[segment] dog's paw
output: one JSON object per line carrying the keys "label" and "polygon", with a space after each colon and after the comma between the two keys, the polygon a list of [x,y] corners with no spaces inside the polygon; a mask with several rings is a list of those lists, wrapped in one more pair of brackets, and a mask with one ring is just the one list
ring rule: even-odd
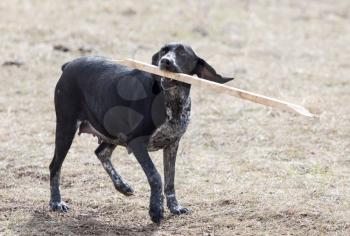
{"label": "dog's paw", "polygon": [[179,205],[175,206],[173,206],[169,208],[170,212],[175,215],[187,214],[191,212],[192,211],[188,208],[183,207]]}
{"label": "dog's paw", "polygon": [[116,185],[116,184],[114,185],[116,190],[125,195],[126,196],[130,196],[134,194],[134,192],[133,188],[126,183],[121,184],[123,185]]}
{"label": "dog's paw", "polygon": [[51,202],[51,200],[49,204],[51,209],[52,210],[54,211],[67,212],[69,209],[68,205],[64,202],[63,201],[59,202]]}
{"label": "dog's paw", "polygon": [[150,216],[152,221],[153,222],[157,224],[160,224],[163,219],[164,215],[164,210],[162,206],[159,206],[155,207],[151,207],[149,213]]}

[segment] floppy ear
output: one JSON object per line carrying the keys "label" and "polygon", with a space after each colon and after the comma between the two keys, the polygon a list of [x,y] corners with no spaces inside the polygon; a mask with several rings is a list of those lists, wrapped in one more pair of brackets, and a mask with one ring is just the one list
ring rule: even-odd
{"label": "floppy ear", "polygon": [[159,54],[159,52],[155,53],[152,57],[152,65],[158,66]]}
{"label": "floppy ear", "polygon": [[200,58],[198,58],[197,64],[195,68],[194,73],[195,74],[199,77],[204,79],[219,83],[225,83],[234,79],[235,78],[231,78],[223,77],[220,75],[216,73],[215,69],[210,66],[206,61]]}

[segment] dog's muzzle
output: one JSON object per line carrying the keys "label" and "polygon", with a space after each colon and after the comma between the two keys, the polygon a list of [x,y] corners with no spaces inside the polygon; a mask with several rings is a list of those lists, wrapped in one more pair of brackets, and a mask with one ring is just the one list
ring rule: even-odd
{"label": "dog's muzzle", "polygon": [[[163,70],[176,73],[177,71],[178,73],[178,68],[176,67],[174,61],[173,63],[172,59],[164,58],[162,58],[159,63],[159,67],[162,71]],[[176,81],[173,80],[169,78],[162,78],[161,80],[161,84],[162,88],[166,90],[171,88],[175,86],[176,86]]]}
{"label": "dog's muzzle", "polygon": [[159,63],[159,67],[161,70],[165,70],[171,72],[179,72],[177,67],[172,59],[166,58],[162,58]]}

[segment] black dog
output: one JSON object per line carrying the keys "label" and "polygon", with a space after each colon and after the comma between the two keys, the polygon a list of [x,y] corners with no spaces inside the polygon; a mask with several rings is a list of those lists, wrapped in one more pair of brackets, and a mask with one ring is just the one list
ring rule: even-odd
{"label": "black dog", "polygon": [[[148,152],[163,149],[165,193],[168,207],[173,214],[183,214],[190,210],[179,205],[175,196],[174,181],[176,155],[180,139],[185,132],[189,121],[191,104],[189,95],[190,91],[190,85],[164,78],[112,63],[106,59],[98,57],[82,57],[62,65],[62,74],[55,89],[56,129],[55,151],[53,159],[50,165],[50,180],[51,194],[50,205],[53,210],[67,211],[68,207],[61,199],[59,187],[61,167],[78,128],[80,133],[89,133],[97,136],[100,144],[95,152],[104,168],[111,178],[116,189],[127,196],[133,194],[133,190],[114,168],[110,159],[112,153],[117,145],[123,146],[133,153],[146,174],[151,190],[149,213],[153,222],[159,223],[163,217],[163,200],[161,176],[156,169],[150,157]],[[166,45],[152,57],[152,64],[158,66],[163,70],[193,75],[193,73],[204,79],[222,83],[232,80],[232,78],[224,78],[217,74],[213,68],[195,54],[190,47],[176,43]]]}

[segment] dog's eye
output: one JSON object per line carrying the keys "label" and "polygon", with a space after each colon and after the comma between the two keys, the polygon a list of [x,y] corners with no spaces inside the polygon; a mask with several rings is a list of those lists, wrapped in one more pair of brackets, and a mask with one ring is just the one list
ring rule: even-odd
{"label": "dog's eye", "polygon": [[163,47],[162,49],[161,47],[160,53],[163,54],[164,54],[169,51],[169,48],[167,47]]}
{"label": "dog's eye", "polygon": [[182,56],[186,55],[186,52],[184,48],[179,47],[176,51],[177,53],[178,54]]}

